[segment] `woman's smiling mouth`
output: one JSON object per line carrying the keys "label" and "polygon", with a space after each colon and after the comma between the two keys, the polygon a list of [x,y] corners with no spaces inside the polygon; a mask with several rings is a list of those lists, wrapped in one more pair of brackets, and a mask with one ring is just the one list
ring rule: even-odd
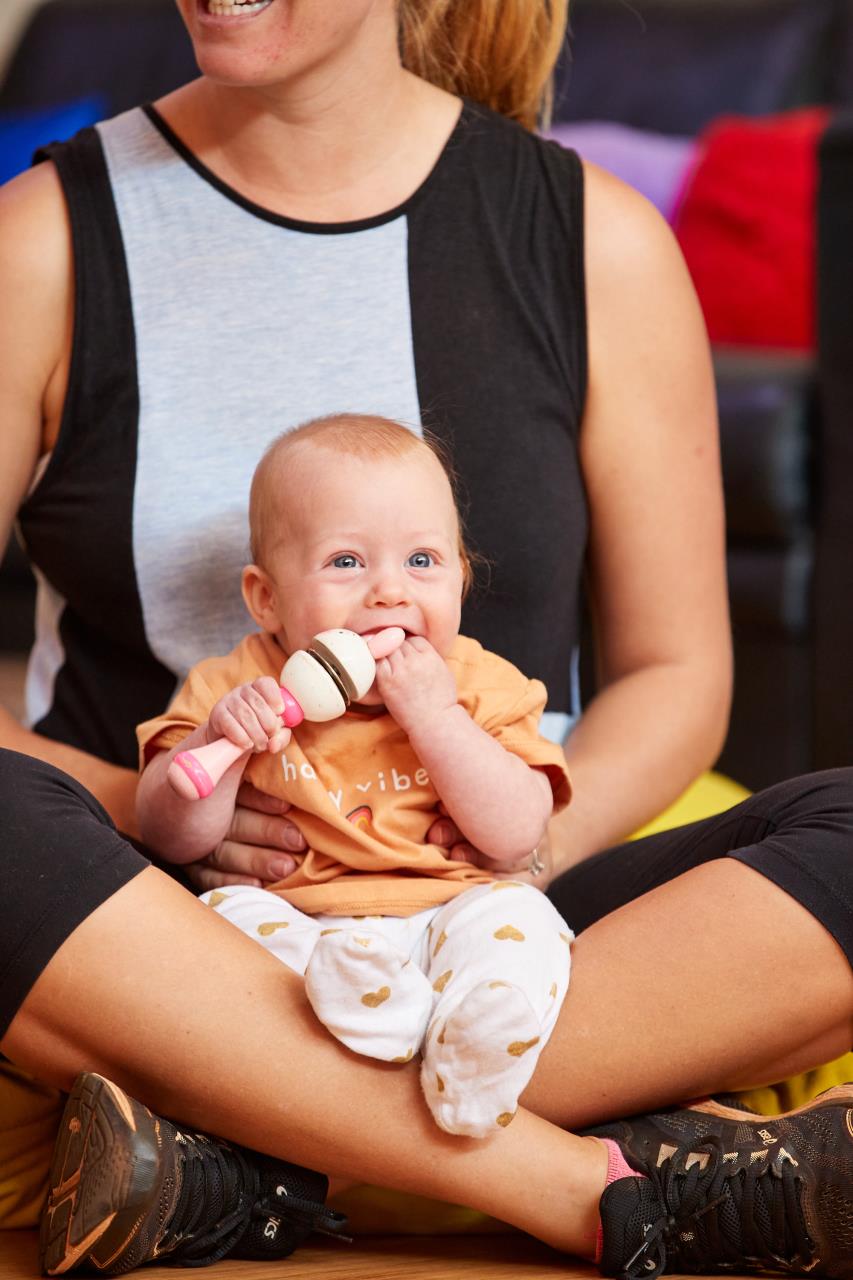
{"label": "woman's smiling mouth", "polygon": [[202,0],[203,11],[215,17],[246,17],[256,15],[271,5],[274,0]]}

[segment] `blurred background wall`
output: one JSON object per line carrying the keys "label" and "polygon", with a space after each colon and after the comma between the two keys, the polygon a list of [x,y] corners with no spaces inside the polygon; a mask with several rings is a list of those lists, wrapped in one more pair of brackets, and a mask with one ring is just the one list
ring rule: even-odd
{"label": "blurred background wall", "polygon": [[0,10],[0,73],[1,75],[18,35],[28,15],[36,6],[39,0],[3,0]]}

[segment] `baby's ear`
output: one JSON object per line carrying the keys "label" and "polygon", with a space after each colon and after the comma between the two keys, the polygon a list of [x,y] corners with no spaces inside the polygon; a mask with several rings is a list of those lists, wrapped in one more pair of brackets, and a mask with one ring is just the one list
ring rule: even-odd
{"label": "baby's ear", "polygon": [[243,569],[242,578],[242,593],[247,608],[254,621],[264,630],[272,634],[277,633],[281,628],[281,623],[275,608],[273,585],[267,573],[258,565],[250,564]]}

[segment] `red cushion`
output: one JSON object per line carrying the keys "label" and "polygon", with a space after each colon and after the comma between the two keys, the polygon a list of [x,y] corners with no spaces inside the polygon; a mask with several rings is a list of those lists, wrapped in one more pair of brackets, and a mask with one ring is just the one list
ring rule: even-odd
{"label": "red cushion", "polygon": [[675,217],[675,229],[702,304],[711,339],[715,342],[812,350],[815,342],[814,282],[816,257],[815,218],[818,143],[831,114],[825,108],[809,108],[761,118],[729,117],[718,120],[701,135],[701,148]]}

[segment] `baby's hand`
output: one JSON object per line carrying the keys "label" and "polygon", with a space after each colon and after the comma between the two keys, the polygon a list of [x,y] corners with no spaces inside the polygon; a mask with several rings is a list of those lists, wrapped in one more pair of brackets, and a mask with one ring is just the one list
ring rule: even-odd
{"label": "baby's hand", "polygon": [[236,745],[258,752],[266,750],[275,753],[280,752],[290,742],[291,732],[282,724],[281,717],[284,707],[279,685],[273,677],[265,676],[235,688],[225,695],[215,704],[208,721],[210,740],[224,737]]}
{"label": "baby's hand", "polygon": [[443,711],[457,705],[457,691],[454,677],[444,660],[425,638],[416,636],[406,639],[398,649],[376,664],[376,686],[388,711],[408,735],[422,727]]}

